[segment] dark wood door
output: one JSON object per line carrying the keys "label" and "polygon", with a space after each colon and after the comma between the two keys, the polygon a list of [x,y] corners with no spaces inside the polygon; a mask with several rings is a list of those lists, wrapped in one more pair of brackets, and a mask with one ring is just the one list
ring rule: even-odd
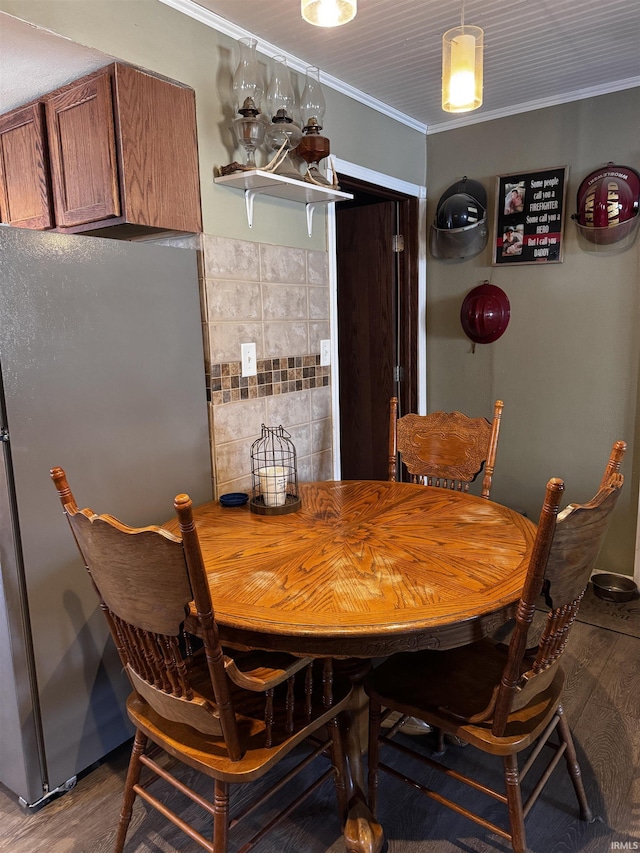
{"label": "dark wood door", "polygon": [[394,310],[395,272],[395,254],[393,250],[395,215],[395,201],[383,200],[377,203],[342,209],[337,215],[338,323],[338,341],[340,372],[341,470],[343,479],[387,479],[389,400],[394,392],[394,369],[396,362],[396,343]]}
{"label": "dark wood door", "polygon": [[418,376],[418,259],[419,207],[417,198],[393,189],[376,185],[349,176],[339,175],[341,188],[354,194],[354,200],[336,205],[337,270],[339,357],[341,475],[344,479],[387,479],[389,400],[393,394],[399,397],[401,414],[417,410]]}

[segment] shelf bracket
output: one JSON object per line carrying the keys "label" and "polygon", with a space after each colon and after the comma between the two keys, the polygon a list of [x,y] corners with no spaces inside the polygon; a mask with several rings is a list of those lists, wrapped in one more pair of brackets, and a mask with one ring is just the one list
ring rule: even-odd
{"label": "shelf bracket", "polygon": [[254,200],[256,195],[258,194],[259,190],[249,188],[244,191],[247,219],[249,228],[252,228],[253,216]]}
{"label": "shelf bracket", "polygon": [[[246,211],[249,228],[252,228],[254,204],[255,197],[261,193],[266,191],[262,188],[249,188],[244,190]],[[309,202],[305,203],[308,236],[312,237],[312,226],[313,214],[316,208],[321,205],[326,205],[326,202]]]}
{"label": "shelf bracket", "polygon": [[[307,202],[305,205],[306,210],[307,226],[307,231],[310,239],[312,235],[312,222],[313,214],[316,208],[321,203],[317,202]],[[326,204],[326,202],[322,202],[322,204]]]}

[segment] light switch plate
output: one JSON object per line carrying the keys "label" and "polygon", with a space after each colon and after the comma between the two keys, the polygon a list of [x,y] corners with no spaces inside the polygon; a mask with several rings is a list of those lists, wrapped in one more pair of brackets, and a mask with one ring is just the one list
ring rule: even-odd
{"label": "light switch plate", "polygon": [[254,343],[242,343],[241,348],[242,376],[253,376],[257,375],[256,344]]}
{"label": "light switch plate", "polygon": [[321,366],[326,366],[330,365],[331,361],[331,344],[330,340],[321,340],[320,345],[320,362]]}

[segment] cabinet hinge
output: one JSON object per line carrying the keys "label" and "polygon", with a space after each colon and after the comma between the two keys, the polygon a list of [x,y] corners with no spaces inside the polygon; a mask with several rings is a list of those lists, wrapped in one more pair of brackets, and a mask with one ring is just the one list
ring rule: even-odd
{"label": "cabinet hinge", "polygon": [[403,252],[405,247],[404,242],[404,238],[402,234],[397,234],[393,236],[392,244],[392,248],[394,252],[398,253]]}
{"label": "cabinet hinge", "polygon": [[393,371],[394,375],[394,382],[400,382],[404,380],[404,368],[401,366],[395,366]]}

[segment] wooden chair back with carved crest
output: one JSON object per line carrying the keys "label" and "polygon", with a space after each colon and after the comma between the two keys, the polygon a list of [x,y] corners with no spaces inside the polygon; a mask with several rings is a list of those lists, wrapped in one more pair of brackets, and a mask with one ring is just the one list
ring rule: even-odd
{"label": "wooden chair back with carved crest", "polygon": [[[159,527],[131,528],[109,515],[98,515],[89,509],[78,509],[62,469],[54,469],[52,475],[75,539],[97,593],[126,673],[135,689],[156,712],[174,721],[186,723],[201,731],[224,737],[231,757],[236,760],[240,758],[240,743],[221,647],[218,641],[209,593],[191,514],[191,503],[186,495],[177,496],[175,503],[183,534],[183,541]],[[183,628],[193,601],[217,704],[212,707],[192,682],[193,641]]]}
{"label": "wooden chair back with carved crest", "polygon": [[[565,486],[561,479],[549,480],[523,591],[516,613],[515,625],[508,647],[487,637],[460,648],[397,655],[375,668],[365,681],[365,689],[370,698],[369,739],[369,803],[375,814],[379,771],[383,770],[510,842],[515,853],[527,853],[524,821],[563,754],[584,821],[592,818],[572,737],[561,703],[564,675],[559,663],[624,482],[619,470],[627,445],[621,440],[614,444],[597,494],[585,504],[573,504],[558,512]],[[393,740],[410,717],[417,718],[441,733],[440,745],[444,734],[503,759],[503,786],[494,787],[456,770],[455,779],[506,804],[508,812],[508,828],[431,788],[380,760],[380,746],[412,753],[415,760],[450,777],[450,768]],[[546,746],[551,748],[551,758],[545,763],[527,799],[523,801],[521,784]],[[528,649],[530,629],[542,596],[549,612],[536,644]],[[393,713],[399,718],[388,732],[381,728],[382,721]],[[517,756],[532,746],[532,750],[521,768]],[[555,731],[558,743],[550,740]]]}
{"label": "wooden chair back with carved crest", "polygon": [[495,404],[493,418],[491,423],[484,418],[471,418],[459,412],[436,412],[426,415],[408,414],[398,418],[398,399],[394,397],[390,403],[389,456],[389,481],[398,480],[398,453],[409,474],[410,481],[433,486],[449,488],[465,492],[469,490],[469,485],[484,468],[481,497],[489,498],[495,462],[503,405],[499,399]]}
{"label": "wooden chair back with carved crest", "polygon": [[[536,547],[516,616],[516,624],[509,646],[508,660],[497,692],[492,731],[498,737],[502,736],[510,713],[527,705],[535,695],[544,691],[553,680],[604,539],[623,484],[620,467],[627,446],[622,440],[614,444],[597,494],[587,503],[569,505],[558,514],[558,507],[564,486],[558,479],[550,482],[540,521]],[[541,592],[549,611],[535,650],[527,648],[528,633]]]}
{"label": "wooden chair back with carved crest", "polygon": [[[229,784],[251,782],[260,777],[303,740],[313,736],[313,754],[330,753],[332,765],[324,775],[334,775],[341,820],[346,812],[341,746],[335,716],[347,704],[352,685],[333,679],[331,661],[319,661],[282,654],[255,651],[227,653],[221,646],[189,496],[181,494],[174,499],[182,539],[158,526],[131,528],[110,515],[98,515],[90,509],[79,510],[62,468],[55,468],[50,472],[79,550],[93,584],[125,670],[134,690],[127,702],[127,713],[137,729],[124,795],[124,802],[115,848],[116,853],[122,852],[135,798],[141,796],[206,849],[227,853],[229,822]],[[215,779],[215,807],[204,805],[197,794],[191,798],[214,816],[214,845],[137,783],[143,765],[183,793],[189,790],[145,753],[148,740],[195,768]],[[248,850],[273,825],[270,821],[244,849]],[[285,778],[292,778],[308,760],[288,771]],[[318,739],[317,732],[327,726],[328,739]]]}

